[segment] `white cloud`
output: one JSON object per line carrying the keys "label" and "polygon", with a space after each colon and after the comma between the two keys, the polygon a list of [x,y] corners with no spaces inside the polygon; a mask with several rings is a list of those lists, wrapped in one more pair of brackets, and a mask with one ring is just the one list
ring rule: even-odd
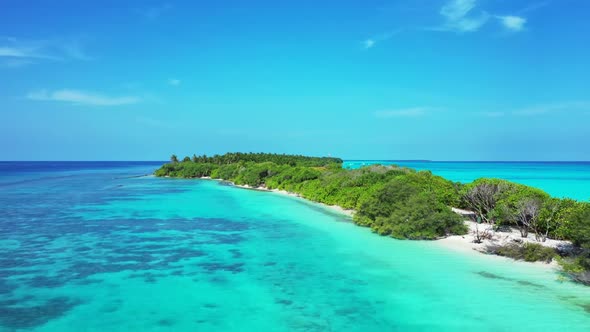
{"label": "white cloud", "polygon": [[43,54],[39,47],[13,46],[6,46],[4,47],[0,47],[0,57],[11,58],[22,58],[39,59],[43,59],[58,60],[58,57],[45,54]]}
{"label": "white cloud", "polygon": [[375,41],[372,39],[368,39],[364,41],[363,42],[363,46],[365,49],[369,49],[373,47],[375,45]]}
{"label": "white cloud", "polygon": [[569,101],[571,102],[566,102],[547,104],[530,107],[517,110],[513,112],[514,115],[527,116],[533,116],[551,113],[558,112],[569,112],[590,111],[590,101]]}
{"label": "white cloud", "polygon": [[496,16],[496,17],[505,28],[512,31],[519,31],[523,30],[524,26],[527,21],[526,18],[521,17],[517,16],[507,15],[509,16]]}
{"label": "white cloud", "polygon": [[4,67],[15,67],[46,61],[86,60],[90,60],[92,58],[86,54],[77,42],[64,40],[24,40],[13,38],[0,38],[0,65]]}
{"label": "white cloud", "polygon": [[134,96],[127,96],[113,97],[91,92],[87,92],[78,90],[63,89],[54,91],[41,90],[29,93],[26,97],[31,100],[46,101],[68,102],[70,103],[97,106],[115,106],[135,104],[141,101],[141,98]]}
{"label": "white cloud", "polygon": [[400,33],[405,29],[398,29],[377,35],[371,37],[361,42],[364,49],[369,49],[375,47],[378,42],[382,42],[390,39],[394,36]]}
{"label": "white cloud", "polygon": [[476,15],[472,14],[477,5],[477,0],[450,0],[441,8],[440,13],[445,19],[444,25],[430,30],[444,31],[467,32],[473,32],[477,31],[488,22],[490,15],[485,12],[482,12]]}
{"label": "white cloud", "polygon": [[456,21],[462,19],[471,11],[476,7],[476,0],[451,0],[441,8],[440,13],[441,15],[445,16],[448,20],[452,21]]}
{"label": "white cloud", "polygon": [[411,108],[396,109],[388,110],[381,110],[374,113],[377,118],[382,118],[405,117],[419,117],[424,115],[428,113],[432,109],[427,107],[415,107]]}
{"label": "white cloud", "polygon": [[15,48],[7,47],[0,47],[0,57],[27,57],[27,52],[23,50]]}
{"label": "white cloud", "polygon": [[181,84],[181,80],[177,79],[176,79],[170,78],[172,79],[168,79],[167,83],[170,85],[175,86],[177,86]]}
{"label": "white cloud", "polygon": [[542,1],[534,3],[533,3],[522,9],[517,12],[519,13],[524,13],[534,11],[547,6],[551,3],[551,0],[545,0],[547,1]]}
{"label": "white cloud", "polygon": [[460,20],[451,23],[450,26],[453,30],[460,32],[473,32],[477,31],[484,25],[488,22],[490,16],[486,13],[482,13],[482,14],[476,17],[468,18],[464,18]]}

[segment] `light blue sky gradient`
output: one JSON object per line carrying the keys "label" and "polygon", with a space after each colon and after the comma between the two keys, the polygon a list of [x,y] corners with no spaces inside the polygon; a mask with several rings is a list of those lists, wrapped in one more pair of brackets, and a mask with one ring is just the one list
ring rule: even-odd
{"label": "light blue sky gradient", "polygon": [[180,2],[68,1],[1,1],[0,9],[0,160],[164,160],[172,153],[180,155],[234,151],[258,151],[340,156],[349,159],[516,160],[590,160],[590,2],[583,0],[533,0],[273,1],[186,1]]}

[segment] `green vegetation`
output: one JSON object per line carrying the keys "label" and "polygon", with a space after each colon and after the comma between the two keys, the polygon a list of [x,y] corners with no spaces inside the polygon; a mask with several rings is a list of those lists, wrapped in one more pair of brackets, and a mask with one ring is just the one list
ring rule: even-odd
{"label": "green vegetation", "polygon": [[[297,193],[309,200],[355,210],[354,223],[369,227],[376,233],[401,239],[434,239],[453,234],[464,234],[468,231],[461,218],[451,211],[450,207],[459,207],[476,212],[477,220],[497,228],[508,227],[517,227],[524,238],[531,232],[540,243],[548,238],[572,241],[576,249],[565,254],[560,260],[566,273],[578,281],[590,280],[590,203],[567,199],[552,198],[542,190],[503,180],[482,178],[467,184],[454,183],[432,174],[428,171],[417,171],[403,167],[374,165],[352,170],[342,169],[342,160],[337,158],[255,153],[229,153],[224,155],[184,157],[181,162],[175,155],[171,156],[171,161],[156,171],[154,175],[185,178],[206,177],[227,180],[239,185],[261,186],[271,189],[279,189]],[[535,244],[497,248],[496,253],[519,259],[528,260],[546,260],[554,256],[555,251]]]}
{"label": "green vegetation", "polygon": [[543,242],[548,238],[564,240],[570,240],[580,246],[584,244],[590,245],[590,229],[583,228],[590,222],[590,218],[583,213],[590,208],[590,203],[577,201],[570,199],[563,199],[553,198],[543,191],[539,189],[503,180],[482,178],[462,186],[460,207],[476,212],[478,219],[495,227],[510,226],[517,227],[523,237],[527,237],[531,231],[539,242]]}
{"label": "green vegetation", "polygon": [[572,240],[573,244],[577,246],[577,251],[560,261],[564,270],[570,277],[579,282],[590,285],[590,204],[586,204],[575,205],[570,211],[570,217],[567,229],[569,231],[568,238]]}
{"label": "green vegetation", "polygon": [[468,231],[461,218],[450,210],[450,206],[460,204],[459,185],[433,175],[427,171],[417,172],[410,169],[397,167],[371,166],[356,170],[346,170],[341,168],[342,160],[337,158],[323,158],[269,154],[250,154],[232,153],[220,156],[184,158],[180,163],[174,155],[170,163],[162,166],[155,174],[159,176],[179,177],[183,178],[206,177],[227,180],[239,185],[263,186],[269,189],[279,189],[297,193],[310,200],[330,205],[336,205],[357,211],[354,220],[357,224],[368,227],[380,234],[402,239],[435,239],[451,234],[464,234]]}
{"label": "green vegetation", "polygon": [[[529,232],[533,232],[537,241],[544,242],[548,238],[571,241],[575,247],[574,249],[558,248],[562,257],[557,260],[562,266],[564,272],[574,280],[590,285],[590,203],[566,199],[553,198],[541,190],[503,180],[482,178],[463,186],[461,207],[475,211],[479,220],[490,224],[496,227],[509,226],[517,227],[523,237],[528,236]],[[538,244],[526,244],[521,246],[515,245],[488,249],[493,253],[518,259],[529,260],[545,260],[555,255],[554,250],[541,248]]]}
{"label": "green vegetation", "polygon": [[533,262],[540,261],[548,263],[552,261],[557,256],[557,252],[552,248],[543,246],[536,243],[527,243],[521,244],[515,243],[511,243],[503,246],[491,246],[486,248],[488,253],[495,254],[501,256],[509,257],[518,260],[523,260],[529,262]]}

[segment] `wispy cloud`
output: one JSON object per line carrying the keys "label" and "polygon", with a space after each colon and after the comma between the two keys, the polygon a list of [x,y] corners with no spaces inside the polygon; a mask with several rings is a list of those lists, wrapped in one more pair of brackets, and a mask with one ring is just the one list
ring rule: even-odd
{"label": "wispy cloud", "polygon": [[455,21],[463,19],[466,15],[476,7],[476,0],[451,0],[442,7],[439,13],[444,16],[451,21]]}
{"label": "wispy cloud", "polygon": [[5,58],[20,58],[39,59],[58,60],[62,59],[60,57],[44,53],[40,46],[11,45],[0,47],[0,57]]}
{"label": "wispy cloud", "polygon": [[528,6],[518,11],[517,13],[521,14],[537,10],[538,9],[548,6],[551,2],[552,1],[547,0],[545,1],[541,1],[534,3],[529,4]]}
{"label": "wispy cloud", "polygon": [[[445,22],[441,25],[433,28],[428,28],[425,30],[460,32],[458,33],[474,32],[478,31],[489,22],[491,18],[496,18],[505,29],[516,32],[524,29],[527,19],[521,15],[493,15],[483,10],[478,10],[478,0],[449,0],[440,10],[440,14],[444,19]],[[530,6],[520,11],[521,14],[547,5],[547,2],[542,2]]]}
{"label": "wispy cloud", "polygon": [[527,21],[527,19],[519,16],[515,16],[510,15],[506,16],[496,16],[496,17],[505,28],[511,31],[522,31],[524,28],[524,26]]}
{"label": "wispy cloud", "polygon": [[440,14],[445,18],[445,22],[442,26],[438,27],[438,30],[445,31],[468,32],[474,32],[479,30],[489,19],[490,15],[483,11],[474,15],[473,12],[477,5],[477,0],[449,0],[440,10]]}
{"label": "wispy cloud", "polygon": [[494,118],[509,116],[519,116],[530,117],[546,115],[554,113],[560,113],[567,112],[576,115],[583,114],[586,112],[590,112],[590,101],[568,101],[564,102],[541,104],[522,108],[503,111],[486,111],[477,113],[477,115],[485,117]]}
{"label": "wispy cloud", "polygon": [[172,78],[170,79],[168,79],[167,83],[172,86],[177,86],[181,84],[181,80]]}
{"label": "wispy cloud", "polygon": [[0,38],[0,66],[7,67],[17,67],[47,61],[85,60],[91,60],[90,56],[86,54],[78,42],[67,40],[25,40],[14,38]]}
{"label": "wispy cloud", "polygon": [[141,98],[134,96],[119,96],[115,97],[97,93],[77,90],[63,89],[54,91],[42,90],[31,92],[25,96],[27,99],[39,101],[51,101],[96,106],[117,106],[133,104],[141,102]]}
{"label": "wispy cloud", "polygon": [[[527,18],[522,15],[546,6],[550,4],[550,0],[539,1],[513,13],[506,15],[498,15],[479,8],[480,0],[448,0],[439,8],[438,13],[444,22],[433,26],[409,27],[404,27],[392,33],[368,38],[361,42],[362,48],[367,50],[373,48],[380,42],[389,39],[398,32],[415,30],[443,32],[466,33],[475,33],[495,19],[506,29],[514,32],[523,31],[527,22]],[[425,6],[418,6],[419,10],[424,10]]]}
{"label": "wispy cloud", "polygon": [[361,42],[363,49],[368,49],[372,48],[377,45],[377,43],[383,42],[388,40],[403,31],[403,29],[398,29],[389,32],[377,35],[376,35],[365,40]]}
{"label": "wispy cloud", "polygon": [[413,107],[411,108],[394,109],[386,110],[380,110],[375,112],[375,116],[378,118],[385,118],[406,117],[418,117],[426,115],[426,114],[434,109],[430,107]]}
{"label": "wispy cloud", "polygon": [[559,112],[579,112],[590,111],[590,101],[571,101],[569,102],[554,103],[548,104],[538,105],[530,107],[517,110],[513,112],[514,115],[525,116],[533,116],[552,113]]}
{"label": "wispy cloud", "polygon": [[375,45],[375,41],[373,39],[369,38],[362,42],[364,48],[366,49],[370,49],[371,48]]}

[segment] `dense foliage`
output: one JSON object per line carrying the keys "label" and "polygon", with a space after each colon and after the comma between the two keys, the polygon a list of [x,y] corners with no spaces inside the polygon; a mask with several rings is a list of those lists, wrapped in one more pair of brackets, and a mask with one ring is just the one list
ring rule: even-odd
{"label": "dense foliage", "polygon": [[482,178],[465,185],[461,188],[461,198],[460,207],[476,212],[479,221],[492,224],[497,227],[508,226],[513,226],[519,229],[523,237],[527,237],[530,231],[534,234],[537,240],[543,242],[548,238],[570,240],[580,246],[590,244],[590,226],[584,226],[590,224],[590,218],[587,212],[590,208],[590,203],[576,201],[568,198],[560,199],[551,197],[546,193],[539,189],[503,180]]}
{"label": "dense foliage", "polygon": [[503,246],[490,246],[486,248],[488,253],[512,258],[518,260],[522,260],[530,262],[542,261],[542,262],[550,263],[557,254],[556,250],[552,248],[543,246],[536,243],[525,243],[521,245],[516,243],[511,243]]}
{"label": "dense foliage", "polygon": [[[355,210],[354,222],[370,228],[376,233],[402,239],[434,239],[451,234],[463,234],[467,231],[461,217],[452,212],[450,207],[461,207],[475,212],[479,222],[490,224],[497,228],[509,226],[518,228],[524,238],[531,232],[540,243],[548,238],[570,240],[578,247],[575,253],[562,259],[563,265],[574,279],[590,278],[590,203],[551,197],[542,190],[504,180],[482,178],[467,184],[454,183],[432,174],[428,171],[417,171],[403,167],[374,165],[348,171],[341,167],[342,160],[337,158],[254,153],[229,153],[224,155],[184,157],[181,162],[174,154],[169,162],[156,171],[155,175],[186,178],[205,177],[227,180],[240,185],[261,186],[271,189],[279,189],[297,193],[310,200]],[[554,252],[531,245],[527,246],[500,248],[498,253],[525,260],[546,259]]]}
{"label": "dense foliage", "polygon": [[[298,155],[275,154],[267,153],[227,153],[223,155],[216,155],[212,156],[202,155],[201,156],[193,155],[192,158],[187,156],[182,161],[191,161],[195,163],[207,163],[220,165],[237,163],[242,162],[253,162],[258,163],[267,162],[271,162],[278,165],[317,167],[325,166],[331,164],[342,164],[342,159],[330,157],[313,157]],[[177,163],[178,159],[175,155],[171,155],[171,163]]]}
{"label": "dense foliage", "polygon": [[578,248],[577,252],[573,255],[566,257],[562,260],[565,272],[569,274],[574,280],[590,285],[590,204],[586,203],[575,207],[570,213],[569,226],[569,237]]}
{"label": "dense foliage", "polygon": [[199,177],[209,177],[231,181],[240,185],[263,186],[269,189],[279,189],[297,193],[310,200],[331,205],[336,205],[357,211],[354,219],[357,224],[365,226],[380,234],[402,239],[435,239],[451,234],[466,234],[466,228],[460,217],[451,211],[450,207],[460,203],[459,186],[427,171],[417,172],[410,169],[391,166],[386,167],[377,165],[354,170],[346,170],[341,167],[341,160],[336,158],[312,158],[297,156],[262,154],[239,154],[233,153],[221,156],[210,157],[198,157],[180,162],[174,155],[170,162],[155,172],[157,176],[164,176],[190,178]]}
{"label": "dense foliage", "polygon": [[[462,187],[461,194],[462,198],[461,207],[474,211],[477,215],[478,220],[489,223],[497,227],[510,226],[517,227],[524,238],[532,231],[537,240],[543,242],[548,238],[571,241],[576,247],[573,251],[563,252],[564,257],[559,260],[567,274],[575,280],[585,283],[590,285],[590,203],[577,201],[567,198],[563,199],[553,198],[541,190],[523,185],[499,179],[489,179],[481,178]],[[551,251],[532,245],[512,245],[495,249],[493,253],[518,259],[530,260],[535,259],[543,260],[551,255]]]}

